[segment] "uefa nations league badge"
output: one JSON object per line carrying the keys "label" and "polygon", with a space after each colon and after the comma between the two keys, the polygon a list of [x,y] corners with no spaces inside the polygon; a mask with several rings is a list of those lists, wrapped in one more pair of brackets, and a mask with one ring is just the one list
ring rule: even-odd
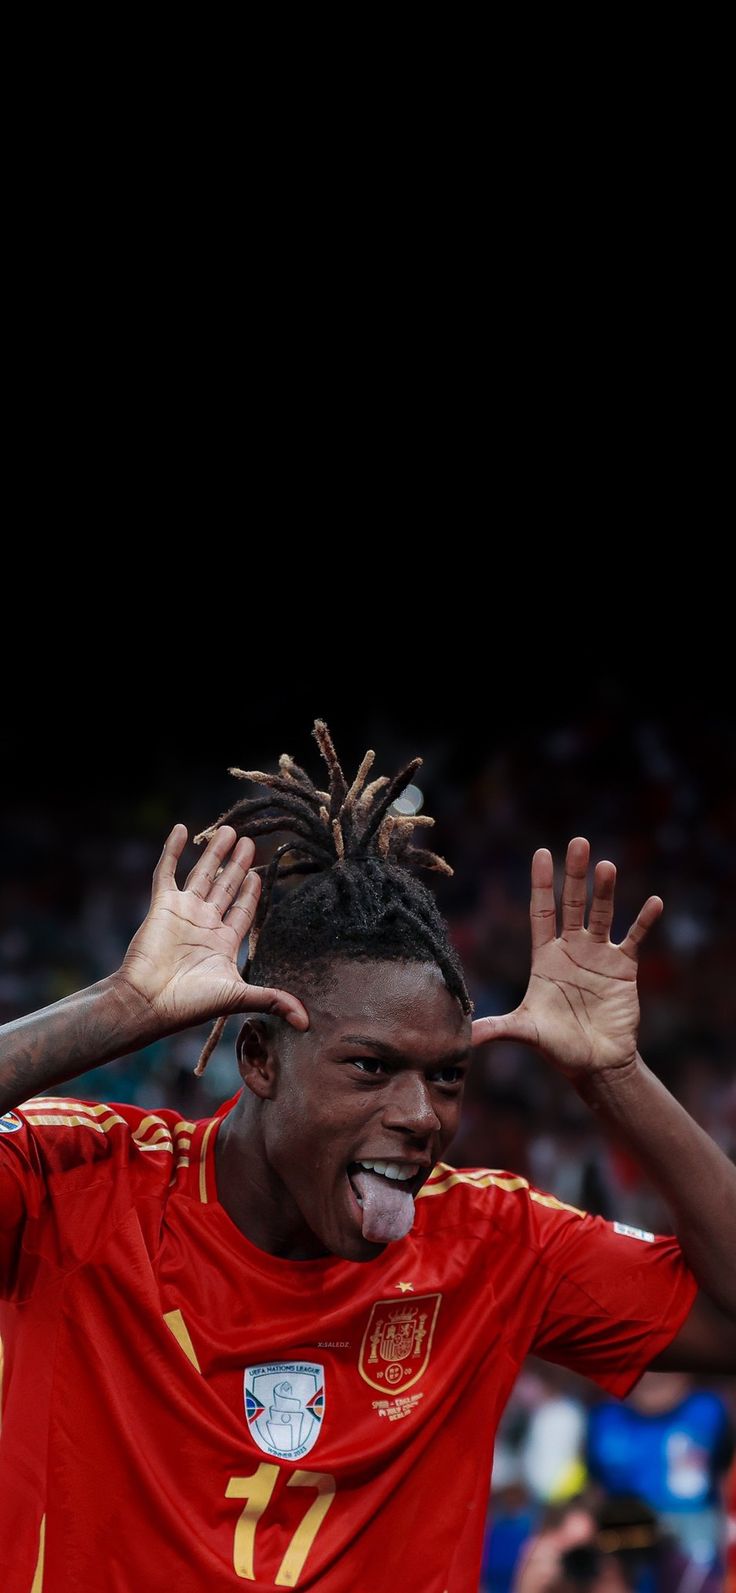
{"label": "uefa nations league badge", "polygon": [[298,1459],[310,1451],[318,1438],[324,1412],[324,1367],[315,1363],[296,1363],[265,1364],[246,1369],[244,1375],[244,1392],[245,1414],[249,1430],[261,1450],[270,1455],[285,1459]]}

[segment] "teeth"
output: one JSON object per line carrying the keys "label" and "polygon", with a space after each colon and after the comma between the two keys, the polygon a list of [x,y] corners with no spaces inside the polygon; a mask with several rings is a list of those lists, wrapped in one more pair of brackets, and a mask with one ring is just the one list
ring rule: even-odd
{"label": "teeth", "polygon": [[358,1164],[366,1170],[372,1171],[392,1179],[400,1181],[409,1181],[414,1175],[416,1170],[411,1164],[398,1162],[386,1162],[378,1159],[377,1161],[363,1161]]}

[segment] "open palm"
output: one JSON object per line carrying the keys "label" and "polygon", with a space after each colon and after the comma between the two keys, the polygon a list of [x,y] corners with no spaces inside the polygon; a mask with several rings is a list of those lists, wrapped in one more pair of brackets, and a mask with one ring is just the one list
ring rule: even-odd
{"label": "open palm", "polygon": [[129,945],[118,978],[147,1003],[161,1023],[163,1033],[195,1025],[210,1018],[247,1010],[275,1012],[302,1029],[309,1024],[303,1004],[285,991],[248,985],[237,970],[240,946],[253,921],[260,892],[260,876],[250,871],[255,848],[249,837],[237,841],[234,827],[224,825],[218,828],[180,891],[174,874],[188,836],[184,824],[176,824],[168,837],[154,874],[150,911]]}
{"label": "open palm", "polygon": [[585,924],[586,893],[590,848],[587,839],[578,836],[568,844],[562,900],[562,926],[558,936],[552,858],[548,849],[539,849],[533,857],[531,902],[532,956],[530,982],[521,1005],[510,1014],[476,1020],[473,1025],[473,1044],[495,1039],[513,1039],[537,1048],[569,1076],[628,1064],[636,1055],[639,1011],[636,977],[638,947],[664,907],[659,896],[649,897],[621,944],[610,941],[616,872],[613,862],[599,862],[595,867],[593,894],[587,928]]}

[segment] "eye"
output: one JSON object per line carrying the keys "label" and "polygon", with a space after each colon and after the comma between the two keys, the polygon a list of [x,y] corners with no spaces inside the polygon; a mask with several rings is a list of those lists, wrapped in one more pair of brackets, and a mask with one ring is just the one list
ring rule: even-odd
{"label": "eye", "polygon": [[362,1058],[349,1058],[350,1062],[361,1071],[372,1076],[376,1076],[380,1074],[384,1071],[384,1064],[381,1059],[373,1057],[364,1057]]}
{"label": "eye", "polygon": [[464,1076],[464,1070],[457,1066],[453,1065],[449,1065],[441,1069],[437,1070],[432,1078],[437,1082],[444,1085],[450,1085],[462,1083]]}

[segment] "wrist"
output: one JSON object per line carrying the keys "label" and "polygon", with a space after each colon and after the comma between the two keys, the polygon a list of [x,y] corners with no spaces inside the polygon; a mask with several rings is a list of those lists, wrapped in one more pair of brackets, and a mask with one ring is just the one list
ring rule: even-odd
{"label": "wrist", "polygon": [[130,982],[120,968],[115,973],[100,981],[97,987],[103,999],[110,1002],[111,1017],[115,1025],[116,1054],[139,1049],[160,1038],[166,1032],[148,999]]}
{"label": "wrist", "polygon": [[600,1067],[574,1077],[571,1080],[582,1100],[594,1111],[604,1111],[613,1101],[621,1099],[637,1088],[646,1066],[637,1050],[632,1057],[621,1063]]}
{"label": "wrist", "polygon": [[19,1104],[121,1056],[145,1046],[161,1034],[163,1028],[146,1002],[116,974],[108,977],[45,1008],[5,1025],[0,1033],[0,1112],[11,1110]]}

